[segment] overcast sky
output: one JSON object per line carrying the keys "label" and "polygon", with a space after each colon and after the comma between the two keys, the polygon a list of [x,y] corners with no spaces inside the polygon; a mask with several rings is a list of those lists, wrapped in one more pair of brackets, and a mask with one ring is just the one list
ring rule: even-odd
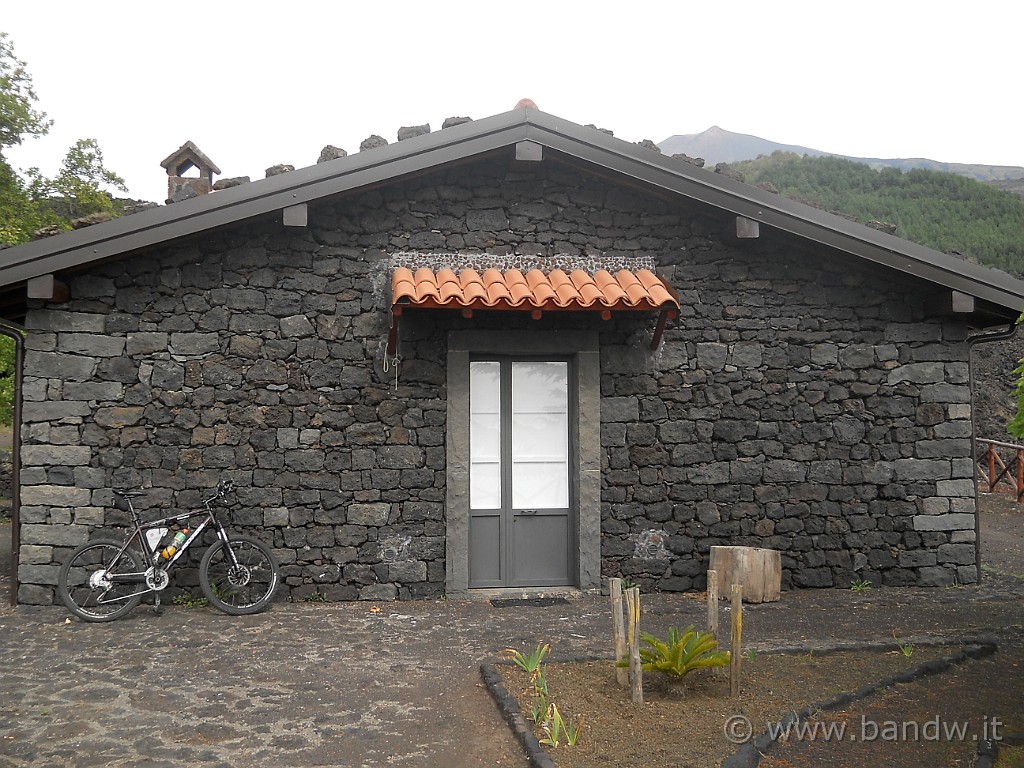
{"label": "overcast sky", "polygon": [[220,167],[224,177],[248,175],[256,181],[273,164],[312,165],[326,143],[355,152],[363,138],[376,133],[393,142],[400,126],[428,123],[437,131],[447,116],[485,117],[510,110],[520,98],[531,97],[542,110],[580,124],[594,123],[631,142],[700,132],[711,126],[846,155],[869,157],[925,157],[940,161],[1023,166],[1020,36],[1024,27],[1024,4],[1011,0],[906,0],[814,1],[678,0],[671,2],[428,2],[264,2],[113,0],[97,3],[27,0],[4,3],[0,24],[34,79],[40,107],[56,122],[49,136],[8,151],[8,158],[19,170],[35,165],[52,175],[69,146],[80,138],[97,138],[109,168],[126,178],[132,196],[163,202],[167,177],[159,162],[190,139]]}

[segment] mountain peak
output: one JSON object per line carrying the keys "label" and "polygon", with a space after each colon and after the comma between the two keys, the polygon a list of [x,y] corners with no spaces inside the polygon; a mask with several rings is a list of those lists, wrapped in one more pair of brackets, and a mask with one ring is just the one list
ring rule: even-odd
{"label": "mountain peak", "polygon": [[867,164],[877,169],[884,167],[894,167],[904,171],[919,168],[954,173],[981,181],[1024,179],[1024,168],[1013,166],[998,166],[945,163],[922,158],[886,159],[852,157],[796,145],[782,144],[755,136],[731,132],[716,124],[701,133],[672,136],[657,144],[665,155],[681,154],[704,159],[707,165],[713,166],[719,163],[732,163],[752,159],[778,151],[794,153],[798,155],[821,156],[829,155]]}

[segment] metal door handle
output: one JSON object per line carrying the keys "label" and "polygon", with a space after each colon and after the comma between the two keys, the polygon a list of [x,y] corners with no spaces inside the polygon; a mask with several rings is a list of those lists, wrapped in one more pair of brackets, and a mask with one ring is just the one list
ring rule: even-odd
{"label": "metal door handle", "polygon": [[535,515],[537,514],[537,510],[522,510],[518,513],[521,515]]}

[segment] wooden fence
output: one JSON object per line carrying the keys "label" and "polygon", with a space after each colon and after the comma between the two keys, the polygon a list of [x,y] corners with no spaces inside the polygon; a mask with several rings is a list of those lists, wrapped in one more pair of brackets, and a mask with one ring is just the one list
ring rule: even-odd
{"label": "wooden fence", "polygon": [[1018,502],[1024,501],[1024,446],[992,440],[978,439],[976,443],[975,456],[979,482],[979,489],[990,493],[998,491],[1013,492]]}

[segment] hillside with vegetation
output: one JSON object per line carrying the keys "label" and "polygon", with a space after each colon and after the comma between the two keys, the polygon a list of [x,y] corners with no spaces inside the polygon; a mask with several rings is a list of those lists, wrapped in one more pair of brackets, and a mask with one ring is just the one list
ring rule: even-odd
{"label": "hillside with vegetation", "polygon": [[895,225],[898,236],[944,252],[954,253],[983,265],[998,268],[1016,275],[1024,275],[1024,198],[959,175],[918,169],[905,172],[892,168],[876,170],[867,165],[836,157],[809,157],[776,151],[771,155],[732,164],[750,185],[771,184],[784,196],[810,203],[823,209],[853,218],[862,223],[882,221]]}

